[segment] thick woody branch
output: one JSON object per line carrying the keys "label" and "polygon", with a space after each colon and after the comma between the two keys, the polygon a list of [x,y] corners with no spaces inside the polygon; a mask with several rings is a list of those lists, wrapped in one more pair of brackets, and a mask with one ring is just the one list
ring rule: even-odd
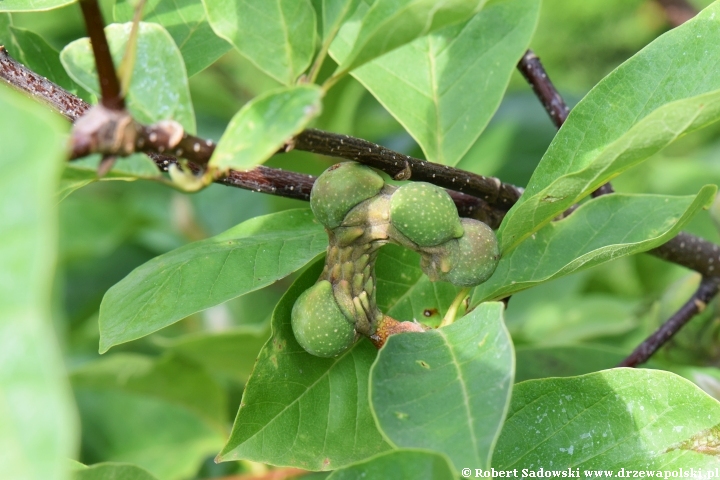
{"label": "thick woody branch", "polygon": [[125,105],[121,92],[120,85],[104,30],[104,22],[97,0],[80,0],[80,5],[94,55],[100,85],[101,97],[101,104],[111,110],[123,110]]}
{"label": "thick woody branch", "polygon": [[668,341],[686,324],[696,315],[702,312],[710,301],[717,295],[720,278],[703,278],[703,279],[698,289],[688,301],[656,331],[644,341],[624,360],[617,366],[622,367],[634,367],[645,362]]}
{"label": "thick woody branch", "polygon": [[[295,147],[336,157],[338,147],[343,158],[353,159],[364,159],[367,163],[392,175],[407,174],[408,165],[414,179],[425,179],[433,183],[439,177],[452,185],[461,179],[470,184],[468,173],[414,159],[362,140],[315,130],[307,130],[296,138]],[[0,77],[12,86],[43,101],[74,122],[90,109],[90,105],[17,63],[0,46]],[[184,134],[178,143],[174,143],[172,131],[161,123],[151,126],[140,126],[137,137],[146,141],[140,151],[147,153],[162,170],[167,170],[170,164],[179,162],[177,157],[166,153],[182,154],[190,161],[189,166],[198,173],[214,151],[214,144],[197,137]],[[261,166],[248,171],[231,171],[227,177],[216,181],[223,184],[259,192],[305,200],[309,200],[309,193],[315,178],[308,175]],[[649,253],[669,261],[699,272],[707,277],[715,277],[715,265],[720,263],[720,247],[698,237],[681,232],[677,237]],[[487,185],[489,192],[482,193],[503,206],[497,206],[463,192],[450,191],[461,215],[479,219],[497,229],[507,209],[515,203],[512,195],[519,194],[521,189],[484,177],[477,176],[477,185]],[[403,161],[403,167],[396,165],[395,161]],[[494,191],[490,183],[496,183]],[[489,196],[496,191],[497,196]]]}

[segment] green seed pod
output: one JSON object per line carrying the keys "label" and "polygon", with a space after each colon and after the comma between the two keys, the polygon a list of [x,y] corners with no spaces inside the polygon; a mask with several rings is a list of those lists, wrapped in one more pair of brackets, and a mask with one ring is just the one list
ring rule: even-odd
{"label": "green seed pod", "polygon": [[344,352],[353,345],[356,335],[354,327],[343,314],[334,298],[332,285],[327,280],[321,280],[300,295],[294,304],[291,315],[291,324],[296,340],[310,354],[321,357],[334,357]]}
{"label": "green seed pod", "polygon": [[330,167],[317,179],[311,191],[310,200],[311,208],[317,219],[330,230],[340,226],[347,213],[358,204],[378,194],[384,185],[382,177],[370,168],[354,162],[345,162]]}
{"label": "green seed pod", "polygon": [[390,220],[393,226],[414,243],[421,247],[429,247],[436,246],[463,235],[463,229],[454,202],[446,191],[429,183],[415,182],[400,187],[393,193],[390,203]]}
{"label": "green seed pod", "polygon": [[461,222],[465,232],[463,236],[449,241],[432,254],[423,254],[421,261],[421,267],[432,281],[447,281],[459,286],[476,286],[486,281],[494,272],[499,261],[500,255],[497,239],[493,231],[485,224],[476,220],[463,218]]}

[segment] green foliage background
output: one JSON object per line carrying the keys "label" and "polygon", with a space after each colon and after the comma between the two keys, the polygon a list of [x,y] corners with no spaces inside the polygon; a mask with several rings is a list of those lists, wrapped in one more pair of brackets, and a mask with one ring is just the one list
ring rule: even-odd
{"label": "green foliage background", "polygon": [[[628,468],[662,461],[673,467],[717,466],[717,456],[695,453],[683,442],[691,434],[717,435],[720,405],[694,386],[669,373],[637,371],[602,372],[575,379],[536,380],[586,374],[613,367],[688,298],[700,276],[639,252],[661,244],[681,228],[718,243],[716,208],[704,211],[716,192],[706,184],[720,185],[718,123],[685,136],[612,180],[619,194],[581,207],[570,219],[509,252],[494,278],[473,293],[473,304],[514,294],[506,310],[486,302],[458,322],[423,339],[393,338],[380,354],[363,341],[339,359],[312,359],[298,348],[289,329],[289,310],[295,298],[317,278],[317,257],[324,249],[324,232],[307,215],[307,203],[215,185],[189,196],[152,181],[92,181],[93,158],[67,168],[58,193],[36,201],[59,210],[57,268],[48,268],[41,315],[51,320],[63,356],[49,347],[42,353],[68,372],[81,425],[77,433],[69,426],[73,407],[62,385],[57,386],[59,405],[38,406],[45,411],[60,410],[56,451],[86,463],[117,462],[136,465],[73,466],[75,478],[93,480],[109,469],[124,480],[206,478],[262,470],[265,463],[324,470],[353,465],[322,478],[355,478],[381,471],[398,478],[446,478],[461,468],[504,468],[552,461],[553,467]],[[315,127],[360,137],[423,159],[427,152],[448,164],[525,186],[557,132],[519,74],[489,76],[486,94],[498,96],[510,84],[495,113],[484,111],[469,120],[482,135],[453,136],[443,117],[455,111],[464,100],[438,94],[438,114],[418,123],[411,108],[393,104],[393,91],[377,92],[393,78],[391,55],[374,60],[339,81],[310,116],[301,106],[318,101],[316,88],[288,88],[288,122],[269,134],[269,142],[296,132],[313,114]],[[131,95],[129,106],[147,113],[143,122],[174,118],[204,137],[219,141],[229,123],[241,133],[256,112],[242,106],[293,78],[308,66],[313,55],[302,45],[288,63],[261,68],[245,48],[267,59],[267,55],[241,43],[232,29],[212,31],[199,1],[178,2],[191,13],[166,31],[144,26],[159,38],[138,55],[138,70],[162,55],[177,69],[155,78],[176,102],[170,111],[163,97]],[[539,55],[560,92],[574,105],[611,71],[670,28],[656,3],[638,0],[530,1],[488,2],[498,16],[524,14],[519,28],[497,33],[511,53],[528,45]],[[77,4],[50,11],[0,14],[0,40],[18,60],[86,99],[93,100],[95,87]],[[414,253],[387,246],[378,260],[378,301],[386,313],[406,321],[414,317],[436,326],[458,291],[449,284],[432,284],[421,276]],[[653,359],[652,367],[680,374],[716,398],[720,396],[717,304],[713,304]],[[105,336],[101,341],[98,320],[102,310],[144,301],[132,281],[172,292],[165,267],[190,263],[189,274],[177,282],[197,282],[186,309],[160,303],[144,317],[100,319]],[[295,151],[268,159],[266,165],[317,175],[335,161]],[[158,174],[143,156],[136,156],[120,163],[107,179],[155,178]],[[458,33],[450,28],[401,48],[397,58],[433,48],[442,62],[444,40]],[[219,167],[254,165],[268,155],[232,143]],[[539,399],[548,421],[536,430],[540,447],[518,454],[536,417],[523,408]],[[133,8],[129,1],[102,2],[106,19],[128,22]],[[145,20],[173,23],[173,10],[161,0],[150,0]],[[570,390],[579,396],[570,422],[552,407]],[[342,68],[364,59],[341,45],[329,52]],[[324,33],[343,17],[325,18],[323,25],[307,26],[296,11],[297,28]],[[294,238],[302,245],[278,262],[276,247]],[[20,136],[33,122],[21,119],[0,129]],[[564,268],[580,256],[590,268],[564,277]],[[232,250],[242,255],[226,279],[220,275]],[[113,45],[123,45],[125,33],[116,25],[108,30]],[[41,264],[52,265],[52,245],[40,245]],[[608,438],[634,438],[632,448],[605,443]],[[597,425],[594,443],[580,442],[588,425]],[[46,445],[27,445],[32,457],[43,458]],[[447,135],[449,144],[427,140],[429,131]],[[244,266],[246,251],[270,251]],[[426,397],[424,387],[446,381],[441,391]],[[0,350],[11,334],[0,322]],[[610,225],[598,235],[580,225]],[[330,78],[335,66],[327,63],[318,78]],[[432,423],[458,407],[452,421]],[[493,338],[491,353],[474,348]],[[211,24],[229,15],[210,11]],[[16,472],[33,472],[28,458]],[[550,252],[549,260],[536,264],[541,251]],[[417,370],[420,361],[442,369]],[[433,352],[419,360],[407,352]],[[73,452],[73,436],[80,436],[78,453]],[[689,93],[717,92],[717,85]],[[650,391],[646,413],[638,408]],[[149,277],[136,268],[149,262]],[[539,19],[530,41],[535,8]],[[516,58],[504,57],[510,72]],[[0,405],[0,448],[4,411]],[[576,448],[579,456],[559,455]],[[60,378],[64,372],[38,372]],[[506,429],[497,422],[507,413]],[[479,374],[488,384],[473,384]],[[46,184],[58,176],[47,171]],[[30,164],[21,176],[34,175]],[[0,310],[14,307],[0,300]]]}

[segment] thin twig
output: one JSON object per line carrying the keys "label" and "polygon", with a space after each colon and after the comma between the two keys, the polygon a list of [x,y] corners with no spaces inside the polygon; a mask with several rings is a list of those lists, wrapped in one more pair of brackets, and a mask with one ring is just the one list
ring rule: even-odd
{"label": "thin twig", "polygon": [[704,310],[709,302],[717,295],[720,279],[715,277],[711,278],[703,278],[699,287],[690,299],[656,331],[645,340],[625,359],[617,366],[621,367],[634,367],[645,362],[666,343],[685,325],[696,315]]}
{"label": "thin twig", "polygon": [[125,105],[116,71],[105,34],[103,18],[97,0],[80,0],[80,4],[95,59],[101,94],[101,104],[111,110],[123,110]]}
{"label": "thin twig", "polygon": [[532,50],[527,50],[518,64],[518,69],[529,83],[538,98],[551,118],[556,127],[560,128],[568,116],[570,109],[552,83],[538,57]]}

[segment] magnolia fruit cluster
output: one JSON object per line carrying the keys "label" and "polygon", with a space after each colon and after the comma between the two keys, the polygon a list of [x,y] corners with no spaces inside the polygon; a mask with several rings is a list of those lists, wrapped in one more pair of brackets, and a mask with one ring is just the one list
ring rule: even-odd
{"label": "magnolia fruit cluster", "polygon": [[500,256],[495,234],[486,224],[475,220],[460,218],[454,203],[446,191],[431,184],[415,182],[397,188],[389,185],[372,169],[356,163],[349,162],[333,165],[317,179],[311,193],[310,204],[315,216],[326,228],[329,238],[325,267],[316,284],[301,295],[294,304],[291,317],[293,331],[298,342],[309,353],[322,357],[334,357],[347,350],[361,336],[367,336],[380,348],[389,334],[405,331],[424,331],[425,327],[415,322],[401,322],[384,315],[376,305],[375,262],[379,248],[388,243],[394,243],[416,251],[421,255],[421,268],[432,281],[447,281],[459,286],[475,286],[487,280],[495,270]]}

